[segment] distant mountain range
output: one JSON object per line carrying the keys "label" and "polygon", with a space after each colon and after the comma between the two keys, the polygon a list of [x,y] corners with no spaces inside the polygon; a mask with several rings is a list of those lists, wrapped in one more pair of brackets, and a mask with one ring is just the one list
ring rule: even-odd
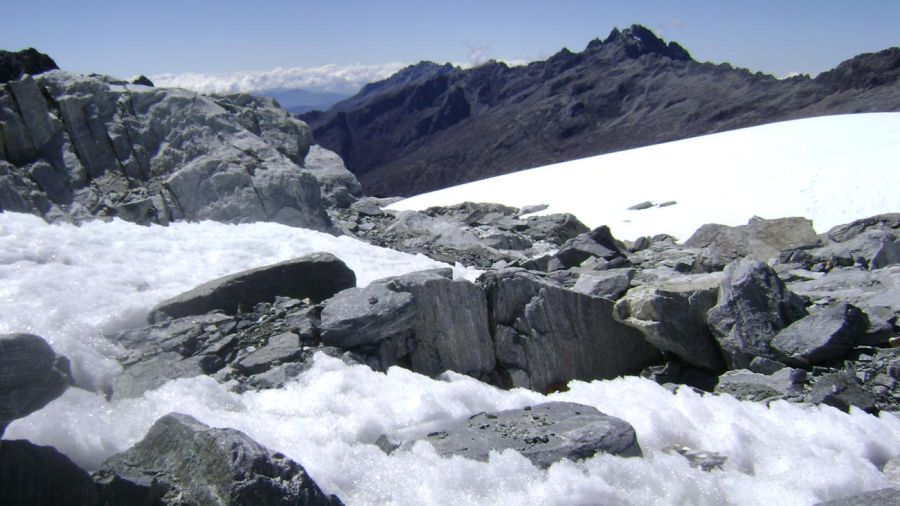
{"label": "distant mountain range", "polygon": [[858,56],[814,78],[803,76],[781,79],[724,64],[698,63],[676,42],[665,42],[640,25],[623,30],[614,29],[606,39],[594,39],[580,54],[564,49],[547,60],[513,68],[493,61],[469,70],[426,62],[411,66],[383,81],[367,85],[360,93],[325,110],[300,115],[313,129],[316,142],[340,154],[350,169],[358,176],[367,194],[380,196],[417,194],[479,179],[562,161],[770,122],[832,114],[900,110],[900,47]]}

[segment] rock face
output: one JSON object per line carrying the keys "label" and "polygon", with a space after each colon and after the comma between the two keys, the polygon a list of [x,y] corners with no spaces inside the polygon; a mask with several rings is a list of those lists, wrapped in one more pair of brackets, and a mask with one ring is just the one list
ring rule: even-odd
{"label": "rock face", "polygon": [[775,358],[770,347],[770,342],[777,332],[808,314],[801,299],[787,288],[771,267],[757,260],[746,258],[730,264],[725,270],[716,306],[710,309],[707,316],[709,325],[723,352],[726,363],[730,369],[746,368],[754,357]]}
{"label": "rock face", "polygon": [[319,182],[323,196],[330,207],[339,208],[346,208],[363,196],[362,187],[353,173],[348,170],[339,156],[335,153],[317,145],[312,145],[304,160],[304,168],[313,175]]}
{"label": "rock face", "polygon": [[72,382],[68,360],[64,357],[57,355],[41,337],[29,334],[9,334],[0,336],[0,437],[10,422],[40,409],[48,403],[62,394]]}
{"label": "rock face", "polygon": [[324,302],[319,327],[323,344],[353,351],[370,359],[372,365],[382,370],[392,365],[403,365],[423,374],[434,376],[448,370],[486,379],[494,369],[496,361],[488,323],[488,306],[482,289],[466,281],[451,280],[451,270],[419,272],[374,282],[366,288],[346,290]]}
{"label": "rock face", "polygon": [[361,182],[367,194],[381,196],[412,195],[522,169],[715,132],[785,120],[832,114],[900,110],[900,94],[896,85],[900,70],[900,48],[855,57],[813,79],[803,76],[784,80],[724,64],[698,63],[675,42],[665,43],[645,27],[633,26],[624,30],[613,30],[605,40],[592,40],[581,53],[564,49],[546,60],[515,67],[492,61],[468,70],[421,63],[402,72],[403,78],[391,78],[324,112],[305,115],[319,144],[338,153]]}
{"label": "rock face", "polygon": [[798,217],[769,220],[754,217],[747,225],[736,227],[714,224],[703,225],[685,242],[686,246],[701,249],[701,255],[706,261],[723,266],[728,263],[747,256],[752,256],[762,262],[779,256],[781,251],[791,249],[815,247],[820,243],[810,220]]}
{"label": "rock face", "polygon": [[720,370],[724,365],[721,352],[707,325],[707,313],[716,303],[722,276],[718,274],[687,275],[657,284],[641,285],[630,290],[615,305],[614,316],[617,320],[641,331],[647,341],[662,350],[674,353],[690,364],[712,370]]}
{"label": "rock face", "polygon": [[865,315],[859,308],[847,303],[841,303],[823,309],[793,323],[779,332],[773,339],[771,344],[774,351],[787,363],[805,367],[842,359],[863,338],[869,323]]}
{"label": "rock face", "polygon": [[540,468],[547,468],[563,459],[580,460],[602,453],[631,457],[643,456],[633,427],[625,421],[602,413],[592,407],[573,403],[552,402],[526,408],[492,413],[479,413],[456,425],[430,435],[425,439],[431,443],[439,454],[446,456],[458,455],[471,459],[487,461],[489,452],[511,449],[516,450]]}
{"label": "rock face", "polygon": [[660,358],[658,350],[647,343],[639,332],[614,320],[612,316],[613,301],[568,290],[521,269],[507,269],[485,273],[478,281],[485,289],[491,313],[491,322],[501,383],[507,386],[521,386],[544,392],[560,387],[572,379],[606,379],[634,372]]}
{"label": "rock face", "polygon": [[356,286],[355,274],[338,258],[328,253],[315,253],[297,259],[237,273],[213,280],[157,305],[151,312],[150,320],[155,321],[168,317],[179,317],[202,314],[219,308],[232,315],[240,308],[250,308],[261,302],[268,302],[279,296],[303,299],[308,298],[315,302],[321,301],[344,289]]}
{"label": "rock face", "polygon": [[173,220],[212,220],[228,222],[272,221],[324,231],[333,231],[316,177],[299,166],[310,142],[309,129],[270,101],[243,96],[210,98],[184,90],[156,88],[98,77],[87,77],[60,71],[53,71],[7,83],[0,92],[0,146],[0,209],[34,213],[50,219],[84,220],[95,216],[106,217],[117,216],[140,223],[167,223]]}
{"label": "rock face", "polygon": [[17,52],[12,52],[0,50],[0,83],[4,83],[21,78],[25,74],[35,75],[58,68],[55,62],[47,55],[39,52],[33,48],[28,48]]}
{"label": "rock face", "polygon": [[143,439],[130,449],[107,460],[94,475],[99,485],[101,504],[197,504],[240,505],[275,504],[328,505],[343,504],[336,497],[326,495],[307,474],[303,467],[281,454],[267,450],[238,430],[210,428],[188,415],[172,413],[157,420]]}
{"label": "rock face", "polygon": [[63,505],[80,506],[98,504],[97,488],[90,475],[52,447],[38,446],[22,440],[3,440],[0,444],[0,504],[7,506],[40,506]]}

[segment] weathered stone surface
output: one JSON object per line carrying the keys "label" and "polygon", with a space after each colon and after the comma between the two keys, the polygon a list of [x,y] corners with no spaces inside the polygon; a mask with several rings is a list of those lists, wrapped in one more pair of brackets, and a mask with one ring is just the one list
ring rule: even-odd
{"label": "weathered stone surface", "polygon": [[48,506],[63,505],[80,506],[97,504],[97,493],[96,486],[88,473],[76,465],[67,457],[51,447],[35,445],[25,440],[3,440],[0,444],[0,504],[7,506]]}
{"label": "weathered stone surface", "polygon": [[143,439],[130,449],[107,460],[94,475],[100,489],[101,503],[106,505],[127,504],[201,504],[246,505],[271,504],[330,505],[343,504],[336,497],[326,495],[300,465],[281,454],[270,451],[238,430],[211,428],[187,415],[172,413],[157,420]]}
{"label": "weathered stone surface", "polygon": [[815,506],[895,506],[900,505],[900,488],[885,488],[848,497],[819,503]]}
{"label": "weathered stone surface", "polygon": [[302,348],[299,336],[292,332],[287,332],[270,337],[266,345],[243,358],[235,364],[236,368],[245,374],[251,375],[263,372],[268,370],[272,367],[273,363],[282,363],[291,361],[299,357],[302,352]]}
{"label": "weathered stone surface", "polygon": [[659,350],[647,343],[637,330],[615,321],[612,315],[613,301],[568,290],[521,269],[506,269],[487,273],[479,279],[479,284],[485,288],[491,313],[491,324],[501,381],[505,386],[521,386],[540,391],[546,391],[563,386],[572,379],[592,380],[612,378],[622,374],[635,373],[650,363],[660,359]]}
{"label": "weathered stone surface", "polygon": [[471,459],[487,461],[489,452],[511,449],[516,450],[540,468],[547,468],[563,459],[578,460],[589,458],[599,453],[606,453],[628,457],[637,457],[642,455],[633,427],[625,421],[602,413],[590,406],[563,402],[551,402],[527,408],[490,413],[479,413],[464,421],[428,436],[426,440],[431,443],[439,454],[446,456],[458,455]]}
{"label": "weathered stone surface", "polygon": [[802,388],[797,380],[806,377],[802,373],[798,376],[791,368],[783,368],[769,375],[760,374],[744,370],[729,371],[719,377],[719,381],[715,388],[715,393],[728,393],[741,400],[759,401],[790,396],[797,396],[802,393]]}
{"label": "weathered stone surface", "polygon": [[628,266],[625,256],[617,241],[612,236],[609,227],[601,226],[587,233],[581,234],[567,241],[561,246],[555,256],[562,262],[564,268],[576,267],[589,258],[595,257],[610,261],[618,258],[624,261],[617,266]]}
{"label": "weathered stone surface", "polygon": [[804,367],[842,359],[852,347],[859,343],[868,328],[868,321],[864,313],[858,308],[846,303],[840,303],[823,309],[797,321],[778,332],[771,342],[772,349],[788,364]]}
{"label": "weathered stone surface", "polygon": [[33,48],[28,48],[17,52],[13,52],[0,50],[0,83],[5,83],[9,81],[18,79],[24,74],[29,74],[33,75],[59,68],[51,57],[38,51]]}
{"label": "weathered stone surface", "polygon": [[466,281],[453,281],[450,269],[433,271],[425,271],[377,281],[362,289],[347,290],[324,302],[320,324],[321,341],[326,345],[353,350],[372,358],[376,367],[385,368],[394,365],[404,365],[417,372],[434,376],[446,370],[451,370],[476,377],[485,377],[493,371],[496,363],[488,325],[487,303],[482,289]]}
{"label": "weathered stone surface", "polygon": [[877,411],[875,400],[871,394],[862,388],[856,378],[846,373],[835,373],[822,376],[816,380],[806,398],[807,401],[817,404],[826,404],[837,408],[843,411],[848,411],[850,406],[854,406],[864,411],[873,412]]}
{"label": "weathered stone surface", "polygon": [[616,269],[604,271],[597,271],[580,274],[577,281],[572,288],[572,290],[590,295],[616,300],[622,297],[628,290],[635,273],[635,269],[630,268]]}
{"label": "weathered stone surface", "polygon": [[770,348],[770,342],[777,332],[799,319],[806,316],[807,312],[801,299],[789,290],[770,267],[761,261],[746,258],[728,265],[724,272],[717,303],[708,313],[708,323],[724,354],[726,365],[732,369],[746,368],[754,357],[776,358]]}
{"label": "weathered stone surface", "polygon": [[699,229],[685,242],[685,246],[701,249],[699,262],[709,264],[709,266],[723,266],[738,259],[748,256],[764,261],[779,256],[781,251],[790,249],[814,247],[820,243],[810,220],[800,217],[769,220],[755,217],[746,225],[735,227],[716,224],[706,224]]}
{"label": "weathered stone surface", "polygon": [[330,207],[346,208],[363,196],[361,185],[353,173],[348,170],[339,156],[335,153],[317,145],[312,145],[303,162],[304,169],[316,178],[322,191],[323,196]]}
{"label": "weathered stone surface", "polygon": [[871,269],[876,269],[900,263],[900,232],[890,230],[870,229],[848,238],[842,242],[832,242],[822,247],[807,251],[803,257],[805,263],[812,264],[820,262],[825,263],[828,267],[857,265]]}
{"label": "weathered stone surface", "polygon": [[207,282],[185,293],[165,301],[154,307],[150,314],[151,322],[168,316],[173,317],[201,314],[218,308],[232,315],[242,307],[246,309],[259,303],[272,301],[277,296],[293,297],[298,299],[309,298],[315,302],[323,300],[344,289],[355,286],[356,280],[355,275],[340,259],[328,253],[315,253],[303,257],[230,275]]}
{"label": "weathered stone surface", "polygon": [[274,99],[266,97],[258,97],[243,93],[210,97],[218,104],[233,114],[244,128],[263,139],[267,143],[289,158],[295,164],[302,165],[312,142],[312,135],[307,125],[285,110],[280,107]]}
{"label": "weathered stone surface", "polygon": [[707,313],[716,303],[722,275],[718,274],[685,275],[656,284],[647,284],[630,289],[615,305],[613,315],[616,320],[638,329],[650,343],[662,350],[674,353],[690,364],[713,370],[721,369],[724,364],[721,352],[707,325]]}
{"label": "weathered stone surface", "polygon": [[831,240],[837,242],[843,242],[851,239],[868,230],[891,230],[900,233],[900,213],[887,213],[857,220],[847,224],[835,226],[824,234]]}
{"label": "weathered stone surface", "polygon": [[40,409],[63,393],[72,382],[69,366],[67,358],[57,355],[44,339],[36,335],[19,333],[0,335],[0,437],[10,422]]}

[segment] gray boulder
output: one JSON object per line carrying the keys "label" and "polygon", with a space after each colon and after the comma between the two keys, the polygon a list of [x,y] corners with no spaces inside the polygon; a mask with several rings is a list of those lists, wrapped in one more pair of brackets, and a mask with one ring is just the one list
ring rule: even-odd
{"label": "gray boulder", "polygon": [[315,177],[319,183],[323,196],[330,207],[346,208],[363,196],[362,187],[354,174],[347,169],[342,159],[335,153],[317,145],[312,145],[303,162],[304,169]]}
{"label": "gray boulder", "polygon": [[68,359],[55,353],[43,338],[35,335],[19,333],[0,335],[0,437],[10,422],[40,409],[63,393],[72,382]]}
{"label": "gray boulder", "polygon": [[235,364],[236,368],[243,373],[248,375],[252,375],[264,372],[270,369],[273,363],[278,363],[289,362],[300,357],[302,351],[302,347],[299,336],[292,332],[287,332],[270,337],[267,344],[243,358]]}
{"label": "gray boulder", "polygon": [[857,220],[848,224],[840,225],[834,227],[824,234],[830,239],[835,242],[844,242],[851,239],[868,230],[886,230],[900,233],[900,213],[887,213]]}
{"label": "gray boulder", "polygon": [[716,304],[722,276],[719,272],[715,274],[685,275],[655,284],[646,284],[629,290],[624,297],[616,302],[613,314],[616,320],[639,330],[648,342],[662,350],[672,352],[690,364],[712,370],[720,370],[724,365],[720,349],[707,324],[707,313]]}
{"label": "gray boulder", "polygon": [[629,265],[628,261],[619,244],[612,236],[609,227],[601,226],[591,231],[579,235],[562,244],[555,256],[562,264],[565,269],[577,266],[589,258],[594,257],[603,259],[610,262],[617,260],[616,266],[623,267]]}
{"label": "gray boulder", "polygon": [[97,504],[98,499],[96,486],[89,474],[75,464],[67,457],[52,447],[39,446],[23,440],[3,440],[0,444],[0,504],[7,506],[48,506],[63,505],[80,506]]}
{"label": "gray boulder", "polygon": [[336,497],[326,495],[308,475],[303,467],[279,453],[268,450],[238,430],[210,428],[188,415],[172,413],[157,420],[143,439],[130,449],[107,460],[94,475],[99,486],[101,503],[107,505],[130,504],[185,504],[240,505],[276,504],[313,505],[332,505],[343,504]]}
{"label": "gray boulder", "polygon": [[847,412],[850,406],[854,406],[864,411],[872,413],[877,412],[876,402],[872,394],[861,387],[857,378],[846,372],[829,374],[819,377],[813,384],[806,397],[807,401],[816,404],[826,404]]}
{"label": "gray boulder", "polygon": [[782,250],[813,247],[820,243],[810,220],[799,217],[768,220],[754,216],[746,225],[736,227],[714,224],[706,224],[699,229],[685,242],[686,246],[702,249],[700,262],[720,263],[724,265],[745,256],[750,256],[763,261],[779,256]]}
{"label": "gray boulder", "polygon": [[354,351],[371,359],[372,365],[381,369],[394,365],[403,365],[417,372],[433,376],[449,370],[485,379],[494,369],[496,363],[488,323],[487,303],[482,289],[464,280],[453,281],[450,269],[418,272],[377,281],[362,289],[346,290],[324,302],[319,327],[323,344]]}
{"label": "gray boulder", "polygon": [[625,268],[621,269],[614,269],[603,271],[594,271],[587,273],[581,273],[571,290],[590,295],[616,300],[622,297],[628,290],[636,271],[632,268]]}
{"label": "gray boulder", "polygon": [[722,349],[727,366],[732,369],[747,368],[754,357],[776,358],[770,347],[771,340],[779,331],[808,314],[802,300],[788,289],[771,267],[758,260],[746,258],[726,266],[716,306],[709,310],[707,317],[710,329]]}
{"label": "gray boulder", "polygon": [[551,402],[530,407],[493,413],[480,413],[441,431],[429,434],[426,440],[432,444],[438,453],[444,456],[456,455],[475,460],[487,461],[490,452],[511,449],[516,450],[538,467],[547,468],[563,459],[582,460],[600,453],[605,453],[627,457],[642,457],[633,427],[623,420],[602,413],[592,407],[573,403]]}
{"label": "gray boulder", "polygon": [[739,370],[729,371],[719,377],[719,381],[715,388],[715,393],[727,393],[741,400],[754,401],[761,401],[769,399],[778,399],[788,397],[797,397],[803,393],[802,383],[806,376],[803,372],[787,368],[783,368],[769,375],[761,374],[745,370]]}
{"label": "gray boulder", "polygon": [[802,367],[807,367],[841,359],[862,339],[869,325],[868,319],[860,309],[847,303],[840,303],[822,309],[793,323],[779,332],[771,342],[772,349],[780,356],[785,363]]}
{"label": "gray boulder", "polygon": [[207,282],[187,292],[162,302],[152,309],[149,318],[151,322],[171,317],[202,314],[218,308],[232,315],[242,308],[247,309],[261,302],[270,302],[277,296],[291,297],[300,299],[309,298],[314,302],[321,301],[344,289],[355,286],[356,282],[355,274],[340,259],[328,253],[315,253],[303,257],[230,275]]}
{"label": "gray boulder", "polygon": [[544,392],[561,387],[573,379],[589,380],[610,378],[639,371],[647,365],[660,359],[659,350],[647,343],[640,332],[613,319],[613,301],[568,290],[523,269],[506,269],[486,273],[478,281],[487,294],[493,338],[502,385],[509,387],[524,387]]}

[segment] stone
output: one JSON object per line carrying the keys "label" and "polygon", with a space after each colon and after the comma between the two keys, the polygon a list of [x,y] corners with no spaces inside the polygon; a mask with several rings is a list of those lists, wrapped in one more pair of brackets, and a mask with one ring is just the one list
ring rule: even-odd
{"label": "stone", "polygon": [[727,457],[717,453],[696,449],[672,443],[663,447],[663,451],[669,453],[674,452],[686,458],[692,467],[699,468],[704,471],[708,472],[717,469],[721,469],[723,465],[727,462]]}
{"label": "stone", "polygon": [[746,368],[754,357],[776,358],[770,347],[770,342],[777,332],[808,314],[801,299],[787,288],[771,267],[758,260],[746,258],[731,264],[725,269],[716,305],[708,311],[707,318],[711,331],[722,349],[727,367],[734,369]]}
{"label": "stone", "polygon": [[[505,269],[486,273],[477,281],[486,291],[501,385],[508,387],[524,387],[543,392],[563,387],[571,380],[609,379],[625,374],[636,373],[649,364],[661,359],[660,351],[646,342],[640,332],[613,319],[613,301],[568,290],[523,269]],[[527,379],[527,383],[513,382],[513,378]]]}
{"label": "stone", "polygon": [[17,52],[13,52],[0,50],[0,84],[19,79],[24,74],[29,74],[34,75],[54,69],[58,69],[58,67],[51,57],[32,48],[28,48]]}
{"label": "stone", "polygon": [[144,75],[139,75],[138,77],[132,80],[132,84],[147,86],[152,87],[154,86],[154,83],[148,78]]}
{"label": "stone", "polygon": [[241,432],[227,428],[212,428],[185,414],[171,413],[156,421],[142,440],[124,452],[110,457],[93,475],[99,487],[101,504],[218,504],[241,505],[274,504],[333,505],[343,504],[338,498],[325,494],[299,464],[279,453],[266,449]]}
{"label": "stone", "polygon": [[0,437],[10,422],[40,409],[63,393],[68,386],[73,383],[67,358],[56,354],[43,338],[30,334],[18,333],[0,335]]}
{"label": "stone", "polygon": [[222,366],[221,362],[210,356],[197,356],[184,358],[177,352],[162,352],[142,360],[128,367],[118,376],[113,380],[111,397],[115,399],[132,398],[139,397],[149,390],[153,390],[174,379],[181,378],[189,378],[212,373]]}
{"label": "stone", "polygon": [[303,162],[304,169],[310,173],[317,179],[324,198],[330,207],[346,208],[363,196],[362,187],[354,174],[348,170],[339,156],[335,153],[317,145],[312,145]]}
{"label": "stone", "polygon": [[384,369],[392,365],[403,365],[417,372],[431,376],[450,370],[483,379],[494,370],[496,362],[488,322],[487,302],[482,288],[464,280],[452,280],[452,270],[444,269],[418,272],[377,281],[362,289],[346,290],[324,302],[320,322],[320,331],[323,344],[352,350],[371,357],[377,368]]}
{"label": "stone", "polygon": [[564,459],[574,461],[589,458],[597,454],[604,453],[626,457],[641,457],[642,453],[632,426],[623,420],[602,413],[590,406],[564,402],[551,402],[530,407],[492,413],[480,413],[441,431],[430,434],[426,439],[440,455],[447,456],[457,455],[470,459],[487,461],[490,452],[512,449],[520,453],[538,467],[544,469]]}
{"label": "stone", "polygon": [[847,412],[850,406],[854,406],[864,411],[872,413],[877,412],[874,399],[870,393],[860,387],[858,380],[848,374],[834,373],[819,377],[813,384],[811,389],[807,396],[807,401],[817,404],[826,404]]}
{"label": "stone", "polygon": [[216,103],[233,114],[240,124],[249,131],[263,139],[266,143],[272,146],[298,166],[302,166],[312,143],[312,134],[306,123],[291,114],[280,106],[274,99],[267,97],[259,97],[244,93],[224,95],[211,97]]}
{"label": "stone", "polygon": [[900,487],[895,488],[886,488],[874,491],[867,492],[849,497],[818,503],[816,506],[897,506],[900,502]]}
{"label": "stone", "polygon": [[791,324],[777,333],[771,343],[772,349],[788,364],[803,367],[808,367],[842,359],[862,339],[868,327],[868,320],[865,315],[859,308],[847,303],[839,303],[822,309]]}
{"label": "stone", "polygon": [[149,318],[151,322],[167,317],[178,317],[201,314],[218,309],[234,315],[240,308],[249,309],[261,302],[271,302],[277,295],[301,299],[308,298],[315,302],[321,301],[344,289],[355,286],[356,281],[355,274],[340,259],[328,253],[316,253],[284,262],[240,272],[207,282],[187,292],[162,302],[152,309]]}
{"label": "stone", "polygon": [[625,268],[621,269],[613,269],[605,271],[593,271],[589,273],[581,273],[571,290],[590,295],[601,297],[613,300],[617,300],[623,296],[628,290],[636,271],[632,268]]}
{"label": "stone", "polygon": [[580,234],[562,244],[555,256],[560,260],[565,268],[575,267],[591,257],[597,257],[609,260],[619,257],[624,258],[625,256],[622,250],[607,226],[601,226],[587,233]]}
{"label": "stone", "polygon": [[98,499],[96,487],[90,475],[57,450],[47,446],[39,446],[23,440],[3,440],[0,444],[0,504],[7,506],[35,506],[68,505],[77,506],[97,504]]}
{"label": "stone", "polygon": [[825,234],[829,239],[835,242],[844,242],[853,238],[869,230],[883,230],[894,231],[900,234],[900,213],[888,213],[856,220],[848,224],[835,226]]}
{"label": "stone", "polygon": [[762,357],[756,357],[749,363],[749,368],[752,372],[761,374],[770,375],[786,367],[786,365],[780,362]]}
{"label": "stone", "polygon": [[659,283],[642,285],[629,290],[615,305],[613,315],[615,319],[640,331],[648,342],[661,350],[671,352],[690,364],[715,371],[723,368],[724,364],[721,352],[707,325],[707,313],[716,303],[722,278],[720,273],[714,274],[682,275]]}
{"label": "stone", "polygon": [[795,379],[799,379],[790,368],[783,368],[769,375],[755,373],[745,370],[738,370],[728,371],[720,377],[715,389],[715,393],[728,393],[741,400],[756,401],[761,401],[774,398],[780,398],[800,394],[802,390]]}
{"label": "stone", "polygon": [[270,337],[266,345],[251,353],[236,363],[235,367],[244,374],[251,375],[260,373],[269,370],[273,365],[291,361],[299,357],[302,351],[302,347],[300,342],[300,338],[297,334],[290,332],[287,332]]}
{"label": "stone", "polygon": [[684,243],[687,246],[706,250],[704,255],[707,259],[718,258],[730,262],[749,255],[763,261],[779,256],[782,250],[813,247],[820,243],[810,220],[798,217],[767,220],[755,216],[745,225],[736,227],[714,224],[706,224],[699,229]]}
{"label": "stone", "polygon": [[869,229],[842,242],[832,242],[822,247],[807,251],[804,256],[804,262],[808,264],[819,262],[824,262],[829,266],[849,266],[858,265],[870,269],[876,269],[900,263],[900,232],[876,229]]}

